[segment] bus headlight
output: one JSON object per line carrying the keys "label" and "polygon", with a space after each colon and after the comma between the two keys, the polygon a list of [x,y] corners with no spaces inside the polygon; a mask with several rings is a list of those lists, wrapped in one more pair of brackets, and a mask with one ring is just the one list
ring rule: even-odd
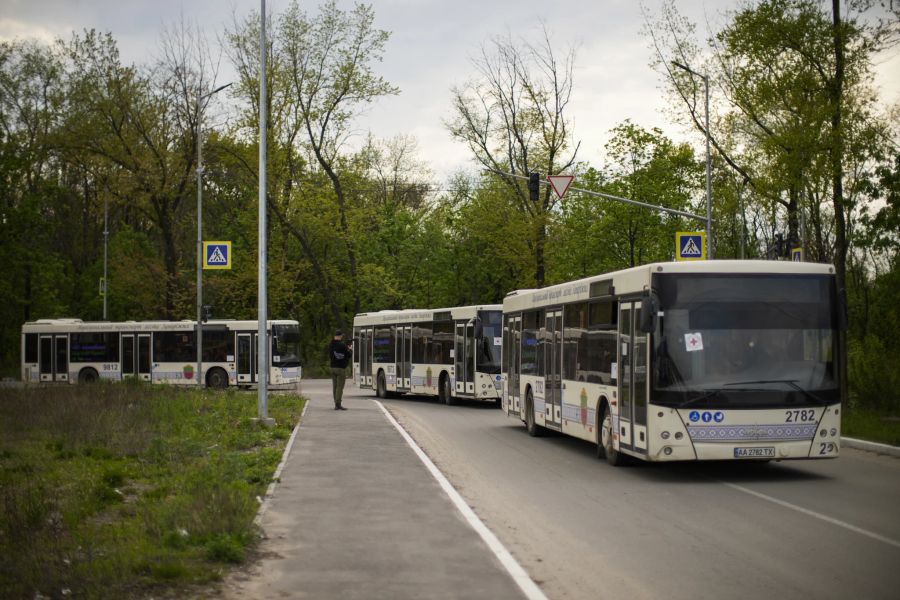
{"label": "bus headlight", "polygon": [[836,428],[832,428],[830,431],[830,433],[832,437],[837,435],[837,430]]}
{"label": "bus headlight", "polygon": [[670,456],[671,455],[673,451],[671,447],[666,446],[665,448],[664,446],[663,452],[666,456]]}
{"label": "bus headlight", "polygon": [[827,431],[826,429],[822,429],[820,432],[820,437],[824,437],[827,435]]}
{"label": "bus headlight", "polygon": [[675,437],[676,440],[681,440],[683,437],[683,433],[681,432],[676,432],[674,437]]}
{"label": "bus headlight", "polygon": [[661,432],[661,438],[665,440],[668,440],[670,436],[670,434],[668,431],[665,431]]}

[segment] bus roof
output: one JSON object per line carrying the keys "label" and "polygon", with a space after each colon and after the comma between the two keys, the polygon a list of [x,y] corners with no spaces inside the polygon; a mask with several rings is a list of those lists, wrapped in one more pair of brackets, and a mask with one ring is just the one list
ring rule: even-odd
{"label": "bus roof", "polygon": [[[22,327],[22,333],[101,332],[176,331],[188,331],[196,328],[196,322],[191,320],[169,321],[158,320],[148,321],[123,321],[119,322],[105,321],[85,321],[75,318],[59,318],[57,319],[41,319],[24,323]],[[212,319],[204,323],[204,328],[218,326],[224,326],[233,330],[257,330],[259,321],[249,320]],[[268,325],[300,325],[296,320],[273,319],[268,321]]]}
{"label": "bus roof", "polygon": [[[355,315],[353,323],[354,327],[365,325],[371,325],[413,322],[430,322],[436,320],[458,320],[474,318],[479,311],[502,311],[502,305],[498,304],[475,305],[456,307],[424,309],[386,310],[376,312],[362,313]],[[441,313],[449,313],[449,318],[442,318]]]}
{"label": "bus roof", "polygon": [[[632,294],[639,293],[650,286],[650,276],[655,273],[762,274],[835,274],[834,266],[826,264],[802,262],[752,260],[712,260],[707,261],[658,262],[588,277],[543,288],[514,290],[506,295],[503,304],[504,312],[515,312],[539,307],[557,305],[569,302],[585,301],[592,297]],[[592,295],[591,285],[598,285],[602,288]]]}

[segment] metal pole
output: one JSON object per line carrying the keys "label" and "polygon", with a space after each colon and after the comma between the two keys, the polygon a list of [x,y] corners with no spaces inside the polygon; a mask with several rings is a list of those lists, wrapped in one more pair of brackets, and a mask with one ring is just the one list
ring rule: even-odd
{"label": "metal pole", "polygon": [[197,299],[196,308],[197,368],[196,377],[198,386],[202,386],[202,269],[203,263],[202,240],[202,174],[203,170],[202,161],[202,126],[200,121],[201,117],[201,102],[203,98],[198,87],[196,107],[197,149],[197,242],[197,270],[196,275]]}
{"label": "metal pole", "polygon": [[267,287],[266,274],[267,263],[266,160],[267,153],[266,144],[267,113],[266,76],[266,23],[265,0],[261,0],[260,41],[260,52],[259,131],[260,135],[259,148],[259,177],[258,248],[258,337],[257,365],[258,375],[258,417],[263,424],[269,421],[267,407],[268,367]]}
{"label": "metal pole", "polygon": [[[618,196],[575,187],[569,187],[568,192],[577,192],[589,195],[617,201],[637,206],[686,217],[700,221],[706,221],[706,217],[687,212],[629,199]],[[507,177],[516,178],[531,181],[531,177],[524,176],[490,169],[484,169],[485,171],[495,173]],[[548,181],[538,180],[538,184],[549,185]],[[530,198],[536,197],[530,190]],[[529,191],[531,188],[531,183],[529,183]]]}
{"label": "metal pole", "polygon": [[108,197],[105,197],[104,206],[104,255],[103,278],[103,321],[107,320],[107,309],[108,287],[108,237],[109,233],[108,228]]}
{"label": "metal pole", "polygon": [[709,80],[707,75],[703,75],[703,79],[705,87],[705,118],[706,140],[706,188],[707,220],[706,225],[707,251],[708,259],[713,259],[712,210],[711,208],[711,166],[710,143],[709,108]]}
{"label": "metal pole", "polygon": [[743,190],[745,183],[743,180],[738,190],[738,195],[742,226],[740,238],[740,258],[745,260],[745,247],[746,243],[745,239],[746,235],[746,219],[743,196]]}

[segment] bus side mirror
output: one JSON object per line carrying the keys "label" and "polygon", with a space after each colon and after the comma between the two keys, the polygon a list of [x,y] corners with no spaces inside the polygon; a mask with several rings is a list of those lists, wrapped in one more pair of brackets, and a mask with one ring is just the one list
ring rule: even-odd
{"label": "bus side mirror", "polygon": [[482,335],[483,331],[483,327],[482,323],[480,319],[476,319],[474,325],[474,336],[479,339]]}
{"label": "bus side mirror", "polygon": [[655,329],[656,324],[657,306],[655,300],[650,296],[642,298],[641,303],[641,308],[640,321],[638,325],[641,332],[646,333],[652,333]]}

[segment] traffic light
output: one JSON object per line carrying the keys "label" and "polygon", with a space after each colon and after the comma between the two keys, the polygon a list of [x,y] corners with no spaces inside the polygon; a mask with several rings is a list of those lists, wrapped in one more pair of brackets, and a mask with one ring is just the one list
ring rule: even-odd
{"label": "traffic light", "polygon": [[536,172],[531,172],[529,175],[528,185],[529,195],[531,202],[537,203],[539,199],[539,174]]}

